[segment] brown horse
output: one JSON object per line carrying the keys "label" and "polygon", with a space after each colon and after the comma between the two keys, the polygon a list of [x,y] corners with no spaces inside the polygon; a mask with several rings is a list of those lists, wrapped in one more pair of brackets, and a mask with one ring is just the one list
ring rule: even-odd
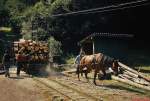
{"label": "brown horse", "polygon": [[106,70],[110,69],[109,68],[110,66],[116,76],[118,73],[118,61],[112,58],[101,53],[97,53],[99,54],[90,55],[86,55],[81,58],[80,63],[78,70],[79,70],[78,75],[78,79],[80,80],[79,76],[80,72],[82,74],[84,71],[85,75],[85,76],[88,80],[88,78],[87,74],[91,72],[93,69],[94,71],[94,81],[93,81],[96,86],[96,81],[97,73],[99,73],[101,69],[102,73],[103,71],[104,76],[106,76]]}

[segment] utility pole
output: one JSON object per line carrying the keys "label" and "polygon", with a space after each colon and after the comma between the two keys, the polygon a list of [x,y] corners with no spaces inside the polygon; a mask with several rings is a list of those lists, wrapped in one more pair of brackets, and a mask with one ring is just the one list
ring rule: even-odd
{"label": "utility pole", "polygon": [[93,54],[95,54],[95,45],[94,38],[92,36],[91,38],[93,46]]}

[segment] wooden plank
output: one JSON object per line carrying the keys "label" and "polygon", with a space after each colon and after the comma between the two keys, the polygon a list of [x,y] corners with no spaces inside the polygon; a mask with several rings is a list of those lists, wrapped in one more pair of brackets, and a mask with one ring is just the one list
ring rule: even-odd
{"label": "wooden plank", "polygon": [[93,45],[93,54],[95,54],[95,43],[93,37],[91,37]]}

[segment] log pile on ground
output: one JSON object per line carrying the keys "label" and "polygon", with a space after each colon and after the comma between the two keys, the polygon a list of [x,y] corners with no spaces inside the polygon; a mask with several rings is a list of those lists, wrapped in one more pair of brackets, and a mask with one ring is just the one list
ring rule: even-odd
{"label": "log pile on ground", "polygon": [[18,53],[21,53],[23,57],[24,55],[24,60],[28,59],[26,58],[27,56],[30,58],[27,58],[31,60],[29,61],[38,62],[44,62],[48,61],[48,44],[45,42],[36,42],[31,40],[27,40],[21,39],[18,41],[16,41],[13,43],[14,47],[14,52],[16,57]]}
{"label": "log pile on ground", "polygon": [[120,69],[122,70],[122,73],[117,76],[119,77],[113,76],[112,77],[112,78],[118,81],[131,85],[136,87],[141,88],[145,90],[149,90],[150,92],[150,79],[149,79],[146,77],[141,73],[140,73],[133,69],[119,62]]}

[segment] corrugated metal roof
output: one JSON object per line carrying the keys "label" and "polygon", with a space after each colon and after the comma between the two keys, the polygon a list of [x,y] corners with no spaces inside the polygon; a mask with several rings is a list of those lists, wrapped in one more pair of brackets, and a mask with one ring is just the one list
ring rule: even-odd
{"label": "corrugated metal roof", "polygon": [[94,33],[86,37],[78,43],[80,43],[80,44],[87,40],[92,38],[95,37],[106,38],[104,37],[109,38],[131,38],[135,35],[131,34],[119,34],[105,33]]}

